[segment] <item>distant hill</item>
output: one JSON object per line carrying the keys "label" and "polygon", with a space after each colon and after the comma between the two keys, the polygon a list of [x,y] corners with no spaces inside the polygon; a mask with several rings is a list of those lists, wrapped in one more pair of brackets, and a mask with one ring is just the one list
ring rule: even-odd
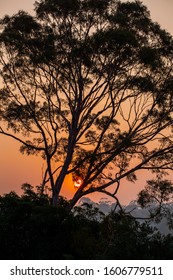
{"label": "distant hill", "polygon": [[[84,203],[92,204],[95,208],[96,207],[102,212],[106,215],[108,214],[115,209],[116,203],[113,203],[106,198],[101,199],[98,203],[95,202],[90,199],[90,198],[85,197],[80,200],[78,205],[80,206]],[[149,215],[149,210],[154,209],[155,206],[153,205],[147,208],[142,208],[135,202],[137,201],[131,201],[127,206],[123,206],[123,207],[128,214],[129,212],[135,217],[143,218],[147,218]],[[164,217],[158,222],[151,221],[150,224],[152,227],[156,227],[159,231],[162,234],[166,235],[170,233],[172,233],[173,235],[173,229],[171,229],[169,228],[167,219]],[[165,204],[164,206],[172,215],[173,213],[173,203],[171,204]],[[138,221],[142,222],[146,221],[143,219],[138,219]],[[120,210],[117,207],[116,211]]]}

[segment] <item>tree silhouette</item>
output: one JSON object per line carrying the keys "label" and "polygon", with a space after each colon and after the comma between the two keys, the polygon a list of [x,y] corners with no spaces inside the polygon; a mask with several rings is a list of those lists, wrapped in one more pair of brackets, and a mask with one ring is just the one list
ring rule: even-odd
{"label": "tree silhouette", "polygon": [[5,16],[1,21],[2,30],[0,36],[0,68],[3,85],[0,94],[0,117],[2,122],[0,133],[13,138],[21,143],[20,152],[28,154],[40,154],[46,163],[46,167],[43,186],[49,182],[52,190],[52,205],[57,205],[65,177],[71,173],[74,181],[80,179],[81,183],[77,188],[69,206],[70,210],[82,196],[95,192],[101,192],[114,197],[119,205],[117,194],[122,178],[134,182],[137,178],[136,171],[145,169],[157,172],[164,172],[173,168],[172,116],[173,106],[172,92],[173,88],[172,58],[173,50],[172,37],[151,20],[149,12],[145,6],[139,1],[122,3],[115,0],[41,0],[35,3],[36,17],[21,11],[11,17]]}
{"label": "tree silhouette", "polygon": [[172,204],[173,198],[173,185],[171,181],[166,179],[163,179],[162,176],[158,175],[156,179],[148,180],[146,185],[144,189],[139,192],[137,203],[143,208],[148,207],[149,212],[147,217],[146,218],[154,220],[159,223],[162,219],[164,216],[168,220],[168,224],[171,228],[172,226],[172,212],[170,206]]}
{"label": "tree silhouette", "polygon": [[31,260],[29,259],[37,260],[72,259],[76,260],[83,259],[87,260],[90,259],[114,259],[134,260],[151,259],[149,260],[157,259],[161,260],[166,259],[172,260],[173,246],[173,237],[172,232],[165,236],[160,233],[149,222],[141,223],[133,218],[129,215],[124,215],[120,212],[111,212],[107,215],[103,215],[94,205],[84,204],[82,207],[76,206],[74,211],[68,212],[66,206],[67,201],[63,201],[59,207],[52,207],[48,201],[48,197],[42,195],[29,184],[22,185],[23,192],[22,196],[18,196],[15,192],[11,192],[0,197],[0,242],[1,246],[0,255],[0,259],[11,260]]}

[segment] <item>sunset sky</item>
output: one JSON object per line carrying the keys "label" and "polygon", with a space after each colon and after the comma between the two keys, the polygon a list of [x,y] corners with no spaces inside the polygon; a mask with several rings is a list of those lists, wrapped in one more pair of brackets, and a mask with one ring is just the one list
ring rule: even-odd
{"label": "sunset sky", "polygon": [[[7,193],[12,190],[20,192],[20,188],[22,184],[26,182],[35,185],[40,185],[42,178],[42,170],[44,167],[39,157],[31,156],[27,157],[20,154],[19,149],[20,145],[11,139],[4,136],[0,135],[0,194]],[[162,28],[166,29],[168,31],[173,35],[173,19],[172,15],[173,7],[173,0],[145,0],[141,1],[150,9],[152,19],[160,24]],[[33,6],[34,0],[0,0],[0,18],[7,14],[11,15],[15,13],[19,10],[25,10],[31,13],[33,10]],[[120,191],[119,196],[123,204],[127,204],[132,200],[136,198],[136,195],[139,191],[145,184],[146,176],[140,172],[139,175],[139,179],[135,185],[127,183],[127,185],[124,183]],[[69,190],[69,185],[70,179],[67,179],[64,195],[70,197],[70,192],[72,192],[72,189]],[[94,201],[94,193],[91,197]]]}

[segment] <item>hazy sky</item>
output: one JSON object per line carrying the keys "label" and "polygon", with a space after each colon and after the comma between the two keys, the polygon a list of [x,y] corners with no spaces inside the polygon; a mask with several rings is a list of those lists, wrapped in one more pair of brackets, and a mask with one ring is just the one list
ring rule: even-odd
{"label": "hazy sky", "polygon": [[[151,13],[152,18],[156,21],[160,23],[163,27],[173,34],[173,19],[172,15],[173,7],[173,0],[141,0],[149,9]],[[21,9],[31,12],[33,11],[33,4],[36,0],[0,0],[0,17],[4,16],[6,14],[12,15]]]}
{"label": "hazy sky", "polygon": [[[38,157],[28,157],[22,156],[19,152],[19,145],[14,142],[13,140],[9,139],[4,136],[0,136],[0,194],[7,192],[14,189],[18,191],[20,188],[21,184],[27,182],[35,185],[41,183],[42,171],[42,164]],[[173,0],[144,0],[143,3],[147,6],[151,13],[151,16],[153,20],[158,22],[162,27],[168,31],[173,34],[173,18],[172,14],[173,8]],[[22,9],[31,12],[33,11],[33,6],[34,0],[0,0],[0,18],[7,14],[11,15]],[[128,203],[130,200],[135,199],[135,195],[138,193],[139,189],[143,186],[144,182],[143,174],[140,173],[139,180],[135,185],[131,185],[130,186],[128,182],[128,187],[124,186],[120,191],[120,195],[123,203]],[[68,186],[68,179],[67,184]]]}

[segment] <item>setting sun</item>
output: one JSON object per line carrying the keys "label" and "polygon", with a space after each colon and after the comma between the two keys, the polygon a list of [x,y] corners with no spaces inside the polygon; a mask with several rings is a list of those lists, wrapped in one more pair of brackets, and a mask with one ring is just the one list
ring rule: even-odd
{"label": "setting sun", "polygon": [[79,179],[74,182],[74,187],[75,187],[77,188],[81,186],[82,182],[82,180],[80,179]]}

